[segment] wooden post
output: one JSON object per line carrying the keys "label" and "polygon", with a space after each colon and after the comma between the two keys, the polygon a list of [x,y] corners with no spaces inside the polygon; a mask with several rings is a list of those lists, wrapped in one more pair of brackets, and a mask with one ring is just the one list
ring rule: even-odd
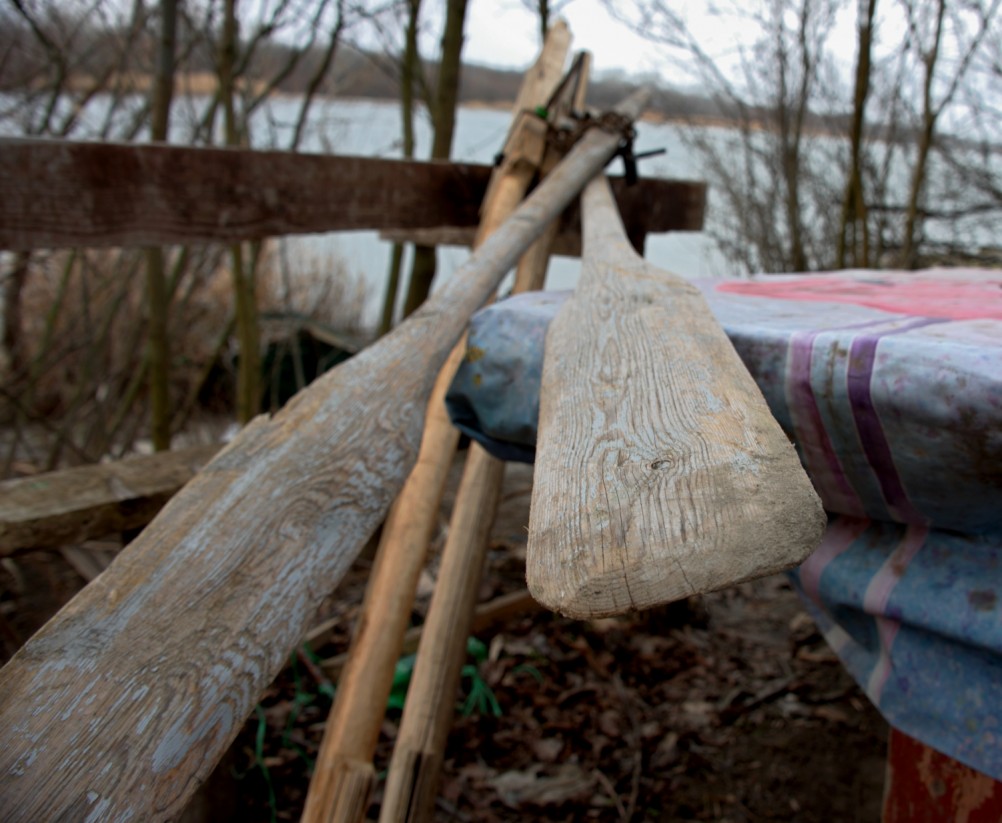
{"label": "wooden post", "polygon": [[881,823],[940,823],[944,821],[965,821],[969,823],[995,823],[1002,819],[1002,783],[914,739],[892,727],[889,734],[887,765]]}
{"label": "wooden post", "polygon": [[826,516],[792,446],[772,416],[757,387],[695,287],[644,262],[629,248],[604,175],[590,184],[583,197],[585,256],[579,289],[550,326],[546,342],[527,562],[528,588],[543,605],[572,617],[595,617],[654,606],[790,567],[804,559],[822,538]]}
{"label": "wooden post", "polygon": [[[348,666],[341,678],[314,770],[302,819],[306,823],[363,820],[375,780],[372,762],[396,664],[412,610],[416,587],[459,436],[446,413],[445,396],[465,352],[465,343],[458,344],[438,376],[427,411],[426,423],[418,460],[386,522],[353,642]],[[545,123],[517,108],[513,127],[504,146],[505,160],[488,189],[477,243],[483,242],[519,204],[545,153]],[[527,97],[532,108],[546,101],[560,78],[569,45],[569,31],[563,26],[554,29],[534,67],[528,72],[520,98]]]}
{"label": "wooden post", "polygon": [[[437,582],[429,610],[388,775],[380,817],[381,823],[430,820],[440,776],[445,745],[454,712],[455,695],[462,667],[489,536],[497,509],[506,464],[488,454],[480,445],[471,443],[453,514]],[[543,288],[549,253],[556,231],[555,222],[522,258],[516,280],[516,292]],[[573,99],[558,101],[552,114],[558,119],[572,107]],[[546,171],[554,167],[560,158],[552,147],[544,160]],[[578,83],[578,90],[587,85],[587,74]],[[581,62],[587,73],[587,58]]]}
{"label": "wooden post", "polygon": [[[514,213],[419,311],[384,338],[313,383],[273,418],[258,417],[176,496],[114,563],[29,641],[0,672],[0,727],[6,731],[0,758],[6,821],[82,818],[162,820],[177,817],[198,784],[204,780],[304,632],[320,600],[332,590],[383,519],[417,454],[425,408],[436,376],[471,316],[530,244],[614,154],[620,136],[592,130]],[[647,95],[633,95],[617,109],[634,117]]]}

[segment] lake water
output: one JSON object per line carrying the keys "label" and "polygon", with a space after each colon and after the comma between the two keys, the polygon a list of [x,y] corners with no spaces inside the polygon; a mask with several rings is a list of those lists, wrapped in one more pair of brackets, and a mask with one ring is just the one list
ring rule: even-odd
{"label": "lake water", "polygon": [[[331,100],[315,102],[311,121],[314,125],[303,144],[303,150],[367,156],[400,157],[400,114],[396,104],[372,101]],[[363,277],[367,286],[366,324],[374,324],[381,310],[391,247],[372,232],[345,232],[286,239],[289,258],[314,261],[307,268],[315,268],[315,260],[342,259],[351,273]],[[733,272],[706,233],[686,233],[649,235],[645,256],[657,265],[687,277],[723,276]],[[501,149],[511,120],[511,112],[477,108],[460,108],[452,154],[456,161],[489,163]],[[640,172],[647,177],[698,179],[695,163],[684,145],[676,126],[642,123],[637,126],[636,151],[665,148],[666,154],[641,161]],[[297,101],[278,99],[259,115],[253,131],[260,145],[287,145],[298,106]],[[573,288],[581,265],[577,259],[553,258],[548,274],[547,287],[557,289]],[[439,249],[439,273],[435,282],[442,282],[470,255],[468,249],[448,247]],[[426,116],[416,120],[417,157],[427,156],[432,133]],[[614,162],[609,173],[620,174],[619,160]],[[409,272],[409,260],[405,260],[404,273]]]}

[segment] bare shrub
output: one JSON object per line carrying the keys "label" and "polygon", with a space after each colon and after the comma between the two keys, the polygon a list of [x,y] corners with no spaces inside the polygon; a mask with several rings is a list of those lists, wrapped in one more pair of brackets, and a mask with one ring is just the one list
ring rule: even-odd
{"label": "bare shrub", "polygon": [[297,315],[352,336],[364,336],[362,319],[367,296],[367,288],[364,279],[351,271],[343,260],[332,255],[322,257],[303,250],[303,243],[283,239],[270,246],[260,266],[257,298],[263,312],[283,312]]}
{"label": "bare shrub", "polygon": [[[148,408],[145,287],[142,251],[94,249],[32,254],[20,298],[19,327],[13,333],[20,351],[16,362],[6,363],[0,402],[0,422],[3,426],[1,462],[4,477],[10,475],[16,462],[21,470],[49,470],[131,452],[147,436]],[[184,428],[203,411],[232,414],[232,380],[237,349],[233,326],[233,293],[228,255],[218,245],[167,249],[166,258],[169,294],[170,376],[171,415],[175,432]],[[302,318],[357,339],[363,333],[360,323],[366,296],[365,283],[336,258],[320,259],[290,252],[284,240],[266,244],[259,264],[258,301],[262,311]]]}

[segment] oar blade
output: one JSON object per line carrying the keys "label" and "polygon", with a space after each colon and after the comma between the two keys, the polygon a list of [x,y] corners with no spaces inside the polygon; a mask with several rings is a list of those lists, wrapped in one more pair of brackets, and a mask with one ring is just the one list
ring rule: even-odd
{"label": "oar blade", "polygon": [[770,412],[764,398],[696,287],[646,264],[623,243],[607,237],[587,253],[581,287],[552,323],[547,336],[527,562],[528,585],[534,597],[547,607],[573,617],[596,617],[647,608],[791,567],[804,559],[820,541],[827,518],[791,444]]}

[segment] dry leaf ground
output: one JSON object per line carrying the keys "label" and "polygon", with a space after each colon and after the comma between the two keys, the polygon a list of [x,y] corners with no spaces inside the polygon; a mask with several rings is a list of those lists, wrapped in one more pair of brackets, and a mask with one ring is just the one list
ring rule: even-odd
{"label": "dry leaf ground", "polygon": [[[437,817],[440,821],[778,821],[879,821],[887,727],[829,651],[784,578],[778,575],[653,612],[591,622],[571,621],[545,612],[515,617],[480,637],[485,649],[478,671],[481,684],[490,687],[501,713],[458,714],[449,739]],[[275,682],[188,815],[189,821],[241,821],[298,820],[330,701],[317,667],[303,654]],[[28,555],[0,569],[6,654],[83,582],[59,555]],[[524,586],[524,557],[531,468],[508,467],[501,511],[496,522],[480,599],[486,600]],[[345,650],[364,587],[367,567],[359,563],[320,615],[341,618],[314,651],[324,658]],[[400,711],[389,711],[379,746],[376,769],[387,768]],[[415,609],[415,622],[421,622],[429,600],[424,592]],[[376,817],[383,784],[379,784],[369,815]],[[456,700],[462,703],[470,687],[468,678]],[[443,506],[442,531],[447,528],[448,499]],[[450,498],[462,464],[457,462]]]}

